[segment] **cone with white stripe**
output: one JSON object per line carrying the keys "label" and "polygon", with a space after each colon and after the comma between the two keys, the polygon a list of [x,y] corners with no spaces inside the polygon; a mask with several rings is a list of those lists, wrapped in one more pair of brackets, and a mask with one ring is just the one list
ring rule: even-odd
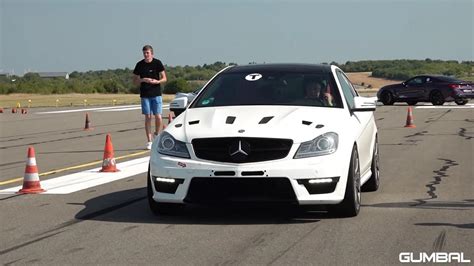
{"label": "cone with white stripe", "polygon": [[103,159],[102,168],[99,172],[116,172],[120,171],[116,168],[116,162],[114,156],[114,150],[113,145],[111,139],[111,135],[107,133],[106,138],[106,143],[105,143]]}
{"label": "cone with white stripe", "polygon": [[44,192],[45,190],[41,188],[40,182],[37,165],[36,164],[35,151],[33,147],[29,147],[28,150],[28,156],[26,164],[23,185],[22,189],[19,190],[18,193],[23,194],[35,194]]}

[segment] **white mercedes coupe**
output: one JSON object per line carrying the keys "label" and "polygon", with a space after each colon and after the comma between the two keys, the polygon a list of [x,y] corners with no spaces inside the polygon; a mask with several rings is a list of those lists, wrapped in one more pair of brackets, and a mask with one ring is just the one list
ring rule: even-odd
{"label": "white mercedes coupe", "polygon": [[153,142],[147,179],[148,203],[154,214],[173,214],[187,204],[268,203],[297,205],[313,207],[321,205],[340,216],[349,217],[358,215],[361,203],[361,190],[374,191],[379,188],[379,157],[376,126],[374,116],[376,98],[361,97],[341,69],[335,66],[302,64],[265,64],[261,65],[230,66],[217,73],[199,92],[183,113],[174,120]]}

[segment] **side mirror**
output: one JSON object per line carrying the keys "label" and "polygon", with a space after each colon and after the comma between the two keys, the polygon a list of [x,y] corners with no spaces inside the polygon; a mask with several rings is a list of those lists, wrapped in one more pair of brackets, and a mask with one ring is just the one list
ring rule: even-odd
{"label": "side mirror", "polygon": [[376,110],[376,105],[377,97],[363,97],[358,96],[354,97],[354,109],[353,107],[351,111],[356,112],[372,112]]}
{"label": "side mirror", "polygon": [[170,111],[173,111],[175,114],[177,116],[183,112],[186,108],[188,104],[188,98],[186,97],[180,97],[182,98],[177,98],[170,102]]}
{"label": "side mirror", "polygon": [[402,84],[404,87],[408,87],[407,86],[406,82],[402,82]]}

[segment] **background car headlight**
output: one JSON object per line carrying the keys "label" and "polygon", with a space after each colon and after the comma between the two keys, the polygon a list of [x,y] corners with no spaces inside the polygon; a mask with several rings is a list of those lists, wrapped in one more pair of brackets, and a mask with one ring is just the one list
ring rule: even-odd
{"label": "background car headlight", "polygon": [[177,140],[173,138],[170,134],[166,132],[162,132],[159,136],[157,140],[158,141],[157,148],[158,152],[161,154],[185,158],[190,158],[190,156],[187,148],[185,143]]}
{"label": "background car headlight", "polygon": [[294,157],[295,159],[326,155],[334,153],[337,149],[338,145],[338,134],[334,132],[329,132],[315,138],[313,140],[301,143]]}

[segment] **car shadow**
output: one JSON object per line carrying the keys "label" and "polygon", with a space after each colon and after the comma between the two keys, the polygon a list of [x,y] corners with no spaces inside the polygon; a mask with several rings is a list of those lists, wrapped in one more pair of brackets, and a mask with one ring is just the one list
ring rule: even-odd
{"label": "car shadow", "polygon": [[292,224],[313,223],[318,222],[323,219],[331,219],[336,218],[321,210],[307,211],[294,207],[242,205],[225,206],[201,206],[189,205],[182,211],[175,215],[154,215],[149,208],[146,193],[146,188],[137,188],[103,195],[87,200],[84,204],[80,203],[67,203],[73,205],[84,205],[84,208],[75,215],[75,219],[80,220],[88,220],[123,223],[143,223],[166,224],[197,224],[220,225],[257,224]]}

